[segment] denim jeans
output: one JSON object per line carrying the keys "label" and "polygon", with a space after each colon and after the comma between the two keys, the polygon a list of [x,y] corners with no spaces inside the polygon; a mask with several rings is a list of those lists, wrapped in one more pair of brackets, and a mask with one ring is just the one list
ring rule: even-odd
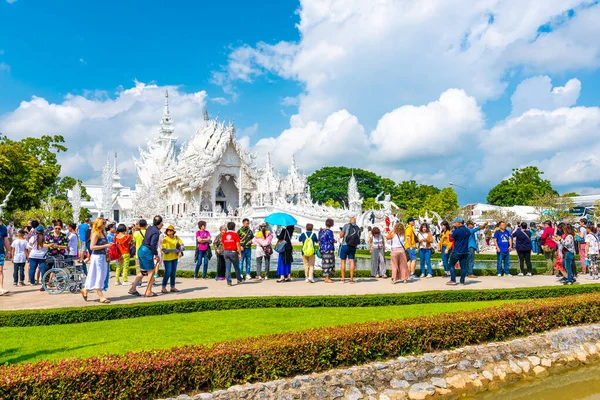
{"label": "denim jeans", "polygon": [[24,262],[22,263],[14,263],[14,271],[13,276],[14,282],[15,284],[20,283],[24,283],[25,279],[24,274],[24,270],[25,264]]}
{"label": "denim jeans", "polygon": [[567,281],[572,282],[573,280],[573,273],[572,264],[575,256],[573,252],[566,251],[563,255],[563,267],[567,272]]}
{"label": "denim jeans", "polygon": [[203,262],[203,271],[202,278],[206,278],[207,274],[208,266],[209,261],[207,256],[208,250],[199,250],[198,253],[198,259],[195,268],[194,277],[197,279],[200,266]]}
{"label": "denim jeans", "polygon": [[178,266],[178,259],[173,260],[164,260],[165,271],[162,282],[162,288],[166,288],[168,282],[170,279],[170,283],[171,289],[175,287],[177,264]]}
{"label": "denim jeans", "polygon": [[239,257],[237,251],[225,251],[224,254],[226,269],[226,275],[227,283],[232,284],[231,269],[233,265],[235,272],[238,283],[242,281],[242,275],[240,271],[239,262]]}
{"label": "denim jeans", "polygon": [[449,272],[449,254],[446,253],[446,246],[442,246],[441,251],[442,262],[443,264],[444,270],[445,272]]}
{"label": "denim jeans", "polygon": [[450,267],[451,281],[456,283],[456,270],[455,265],[458,261],[460,265],[460,283],[465,283],[465,279],[467,275],[468,270],[467,263],[467,259],[468,253],[462,253],[452,252],[449,262]]}
{"label": "denim jeans", "polygon": [[30,258],[29,261],[30,265],[30,269],[29,274],[30,283],[33,284],[35,283],[35,273],[38,266],[40,270],[40,279],[42,279],[45,271],[45,259],[38,259]]}
{"label": "denim jeans", "polygon": [[245,271],[247,276],[250,276],[251,270],[251,247],[248,247],[243,249],[241,257],[240,271],[244,271],[244,263],[245,265]]}
{"label": "denim jeans", "polygon": [[425,265],[427,265],[427,273],[431,275],[432,275],[431,256],[431,249],[419,249],[421,275],[425,275]]}
{"label": "denim jeans", "polygon": [[503,275],[502,274],[506,275],[510,274],[510,252],[498,252],[497,255],[497,274]]}
{"label": "denim jeans", "polygon": [[474,271],[474,264],[476,248],[470,247],[468,249],[467,265],[468,275],[470,276],[474,274],[473,269]]}

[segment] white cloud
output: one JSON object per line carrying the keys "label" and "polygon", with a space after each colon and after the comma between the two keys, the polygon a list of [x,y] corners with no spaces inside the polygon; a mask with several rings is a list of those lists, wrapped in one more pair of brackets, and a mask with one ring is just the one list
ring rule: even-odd
{"label": "white cloud", "polygon": [[130,159],[132,155],[138,155],[137,146],[145,144],[146,140],[156,136],[164,106],[164,90],[169,89],[169,101],[176,134],[182,141],[190,137],[203,122],[203,112],[207,97],[206,92],[184,93],[177,87],[160,87],[156,85],[136,82],[135,86],[118,92],[114,98],[101,91],[87,91],[84,96],[68,94],[61,103],[50,103],[46,99],[34,96],[30,101],[23,101],[17,109],[0,117],[0,130],[11,138],[18,139],[29,136],[39,136],[45,134],[59,134],[64,136],[69,152],[61,157],[64,173],[85,180],[97,176],[106,160],[106,154],[118,151],[123,171],[123,177],[133,183],[134,173]]}
{"label": "white cloud", "polygon": [[537,76],[525,80],[519,84],[511,98],[513,116],[518,116],[531,109],[546,110],[552,110],[563,107],[570,107],[576,103],[581,91],[581,82],[576,79],[571,79],[562,87],[552,87],[551,79],[547,76]]}
{"label": "white cloud", "polygon": [[0,62],[0,71],[10,71],[10,65],[5,62]]}
{"label": "white cloud", "polygon": [[[535,0],[524,2],[505,0],[459,0],[438,2],[337,0],[301,0],[299,30],[301,40],[297,43],[258,44],[255,48],[245,45],[233,50],[228,64],[221,73],[224,82],[229,85],[236,81],[250,82],[264,73],[273,73],[285,78],[299,80],[306,90],[299,98],[299,113],[304,121],[323,121],[333,112],[346,108],[370,125],[377,121],[382,111],[396,108],[400,105],[427,103],[449,88],[458,87],[481,102],[496,98],[504,92],[509,71],[515,67],[542,72],[550,68],[557,73],[577,67],[597,66],[600,55],[600,41],[594,39],[600,36],[600,5],[591,0]],[[540,34],[540,26],[551,25],[553,31]],[[574,18],[569,18],[570,10],[575,10]]]}
{"label": "white cloud", "polygon": [[241,136],[251,136],[255,135],[258,131],[259,127],[259,125],[260,124],[256,123],[252,125],[238,130],[238,134]]}
{"label": "white cloud", "polygon": [[283,99],[281,103],[284,106],[298,106],[299,102],[299,101],[297,97],[292,97],[288,96]]}
{"label": "white cloud", "polygon": [[370,142],[377,148],[376,156],[384,161],[395,161],[418,158],[425,154],[432,156],[458,152],[463,149],[475,132],[483,127],[483,116],[475,98],[468,96],[463,90],[451,89],[443,93],[437,101],[418,107],[410,105],[400,107],[393,111],[384,115],[379,121],[376,129],[370,134]]}
{"label": "white cloud", "polygon": [[225,105],[229,104],[229,100],[223,97],[215,97],[209,99],[210,101],[221,105]]}
{"label": "white cloud", "polygon": [[279,137],[264,138],[258,141],[254,148],[261,156],[270,151],[275,165],[280,168],[288,168],[292,155],[296,154],[296,159],[300,167],[307,170],[313,170],[324,165],[364,166],[365,159],[364,157],[369,148],[367,137],[364,129],[356,117],[345,110],[340,110],[330,115],[323,124],[312,121],[306,125],[298,118],[292,116],[290,129],[285,130]]}
{"label": "white cloud", "polygon": [[18,0],[7,0],[5,1],[9,4],[12,4],[16,2]]}

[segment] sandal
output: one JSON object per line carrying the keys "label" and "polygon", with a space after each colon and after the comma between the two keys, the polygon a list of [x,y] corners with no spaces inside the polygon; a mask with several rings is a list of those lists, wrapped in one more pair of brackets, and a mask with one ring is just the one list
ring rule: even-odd
{"label": "sandal", "polygon": [[128,292],[128,294],[139,297],[141,296],[139,292],[137,292],[137,290],[133,292]]}
{"label": "sandal", "polygon": [[161,291],[161,293],[168,293],[168,292],[166,288],[162,288]]}
{"label": "sandal", "polygon": [[144,295],[145,298],[152,297],[156,297],[157,295],[157,294],[152,292],[150,295]]}
{"label": "sandal", "polygon": [[83,290],[80,291],[80,292],[85,302],[89,301],[88,300],[88,294]]}
{"label": "sandal", "polygon": [[100,303],[103,304],[110,304],[111,302],[111,301],[107,299],[104,299],[100,300]]}
{"label": "sandal", "polygon": [[280,283],[285,282],[285,279],[280,279],[276,281],[276,283]]}
{"label": "sandal", "polygon": [[171,288],[170,291],[170,292],[177,293],[181,291],[175,288]]}

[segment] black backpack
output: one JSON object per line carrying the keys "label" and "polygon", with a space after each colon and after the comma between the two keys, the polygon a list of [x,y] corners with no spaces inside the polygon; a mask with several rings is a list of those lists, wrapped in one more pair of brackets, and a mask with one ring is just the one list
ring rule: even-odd
{"label": "black backpack", "polygon": [[353,224],[351,224],[348,230],[348,234],[346,237],[346,244],[350,246],[357,247],[360,243],[360,229],[357,225]]}

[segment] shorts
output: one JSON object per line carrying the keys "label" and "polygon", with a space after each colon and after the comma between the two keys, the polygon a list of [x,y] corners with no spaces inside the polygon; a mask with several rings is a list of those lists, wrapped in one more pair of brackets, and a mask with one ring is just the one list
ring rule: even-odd
{"label": "shorts", "polygon": [[154,256],[149,248],[143,245],[138,249],[138,254],[139,266],[142,271],[150,271],[154,269]]}
{"label": "shorts", "polygon": [[355,246],[343,245],[342,245],[340,250],[340,254],[339,255],[341,260],[345,260],[347,259],[354,260],[356,251],[357,248]]}
{"label": "shorts", "polygon": [[0,266],[4,266],[5,260],[5,254],[0,254]]}
{"label": "shorts", "polygon": [[417,249],[415,248],[410,248],[405,251],[407,252],[409,259],[409,261],[416,261],[417,259]]}

